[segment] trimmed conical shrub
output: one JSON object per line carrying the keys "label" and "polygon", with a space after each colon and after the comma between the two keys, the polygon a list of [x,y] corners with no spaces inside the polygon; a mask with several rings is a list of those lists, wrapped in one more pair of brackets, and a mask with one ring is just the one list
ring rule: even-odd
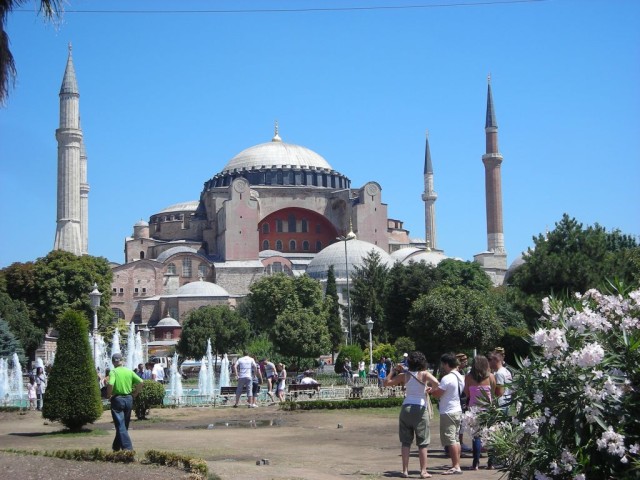
{"label": "trimmed conical shrub", "polygon": [[97,375],[95,369],[88,337],[88,322],[80,312],[69,310],[57,321],[57,329],[59,333],[55,361],[48,379],[47,386],[44,397],[43,417],[55,421],[60,421],[64,426],[73,431],[79,431],[85,424],[92,423],[100,417],[103,411]]}

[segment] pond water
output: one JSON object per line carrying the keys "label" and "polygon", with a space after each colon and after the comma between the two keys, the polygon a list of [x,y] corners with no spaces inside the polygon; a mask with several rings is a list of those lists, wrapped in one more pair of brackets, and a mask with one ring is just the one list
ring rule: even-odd
{"label": "pond water", "polygon": [[282,427],[285,423],[283,419],[279,419],[257,420],[253,419],[249,420],[245,419],[237,420],[218,420],[212,423],[208,424],[187,426],[186,429],[204,429],[208,430],[236,428],[246,428],[250,429],[255,428]]}

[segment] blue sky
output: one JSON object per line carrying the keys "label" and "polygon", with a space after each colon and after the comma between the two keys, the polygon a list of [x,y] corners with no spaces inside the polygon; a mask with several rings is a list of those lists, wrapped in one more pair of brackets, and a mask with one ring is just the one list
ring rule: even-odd
{"label": "blue sky", "polygon": [[[473,0],[251,1],[123,1],[69,0],[62,22],[46,24],[29,3],[9,16],[7,27],[18,71],[18,81],[0,115],[0,214],[4,223],[0,244],[0,267],[46,255],[53,246],[56,216],[58,96],[70,41],[80,90],[80,109],[88,158],[90,253],[119,263],[124,260],[123,243],[135,223],[174,203],[198,199],[203,184],[244,148],[270,140],[276,118],[284,141],[315,150],[357,187],[371,180],[379,181],[390,218],[402,219],[413,236],[424,238],[423,169],[425,130],[429,130],[435,179],[438,244],[448,255],[468,259],[486,249],[486,232],[483,164],[487,73],[491,73],[503,164],[502,169],[505,240],[510,262],[533,242],[531,237],[552,228],[565,211],[585,224],[597,223],[639,236],[640,232],[640,2],[630,0],[556,0],[510,3],[477,2]],[[419,5],[425,8],[268,12],[254,10],[399,6]],[[86,10],[154,10],[205,10],[209,13],[91,13]]]}

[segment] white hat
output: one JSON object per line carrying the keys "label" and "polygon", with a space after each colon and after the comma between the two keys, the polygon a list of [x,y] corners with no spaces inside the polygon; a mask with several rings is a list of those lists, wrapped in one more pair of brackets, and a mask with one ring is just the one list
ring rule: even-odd
{"label": "white hat", "polygon": [[404,353],[403,356],[404,357],[408,357],[408,353]]}

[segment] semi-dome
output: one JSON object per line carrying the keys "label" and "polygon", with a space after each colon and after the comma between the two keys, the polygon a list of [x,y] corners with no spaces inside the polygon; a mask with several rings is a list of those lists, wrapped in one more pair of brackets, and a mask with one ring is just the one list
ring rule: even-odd
{"label": "semi-dome", "polygon": [[225,289],[214,283],[201,280],[182,285],[176,292],[176,296],[183,297],[187,296],[200,297],[228,297],[229,293]]}
{"label": "semi-dome", "polygon": [[188,202],[183,202],[171,205],[156,213],[161,214],[172,212],[195,212],[199,204],[199,201],[186,201]]}
{"label": "semi-dome", "polygon": [[391,255],[392,260],[397,261],[405,265],[409,264],[411,262],[423,262],[429,265],[435,266],[448,257],[441,251],[428,250],[415,247],[408,247],[394,251]]}
{"label": "semi-dome", "polygon": [[332,244],[320,251],[309,264],[305,272],[313,278],[320,280],[326,279],[328,270],[332,264],[334,267],[334,273],[336,278],[345,278],[347,263],[349,268],[349,276],[353,275],[356,267],[363,267],[365,259],[371,251],[377,252],[380,257],[381,264],[391,268],[393,265],[393,261],[388,253],[381,248],[368,242],[354,239],[346,242],[346,247],[347,253],[345,262],[345,243],[341,241]]}
{"label": "semi-dome", "polygon": [[181,326],[178,321],[171,317],[166,317],[162,319],[154,326],[159,327],[181,327]]}
{"label": "semi-dome", "polygon": [[173,247],[167,250],[160,253],[156,259],[156,261],[163,263],[170,257],[176,254],[181,253],[197,253],[197,251],[193,248],[185,246],[179,246]]}
{"label": "semi-dome", "polygon": [[223,169],[222,173],[231,172],[235,169],[239,170],[255,168],[280,168],[284,167],[297,168],[311,168],[332,170],[330,164],[321,156],[315,152],[305,147],[293,144],[283,143],[277,135],[271,142],[264,143],[250,147],[244,150],[231,159]]}

